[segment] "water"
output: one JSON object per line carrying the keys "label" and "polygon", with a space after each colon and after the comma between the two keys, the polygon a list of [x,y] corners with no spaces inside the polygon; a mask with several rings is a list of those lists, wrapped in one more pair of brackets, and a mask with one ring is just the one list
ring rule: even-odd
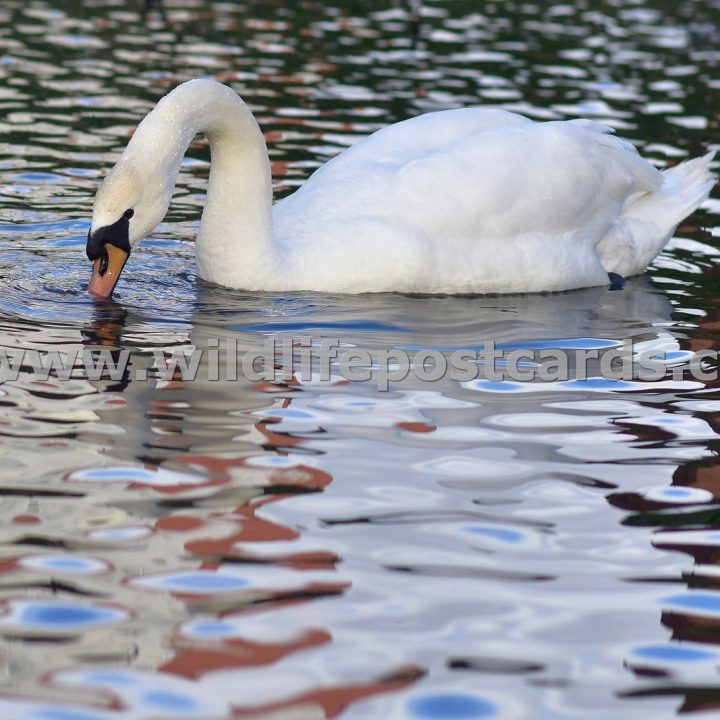
{"label": "water", "polygon": [[[271,719],[674,718],[681,712],[715,716],[720,703],[718,472],[718,382],[696,380],[683,371],[694,351],[718,348],[718,202],[712,198],[678,229],[677,236],[649,271],[617,293],[600,288],[550,296],[483,298],[251,294],[229,291],[195,281],[192,244],[208,172],[209,151],[201,141],[191,147],[169,217],[129,263],[113,302],[93,303],[84,292],[90,271],[83,249],[94,190],[141,116],[176,82],[209,74],[238,89],[256,113],[268,137],[278,197],[290,191],[338,150],[384,124],[428,111],[475,103],[498,104],[536,118],[594,117],[613,126],[661,167],[718,146],[720,2],[633,1],[556,3],[394,2],[205,2],[168,0],[142,15],[134,2],[6,2],[0,9],[0,318],[2,347],[69,353],[83,348],[130,351],[131,365],[122,377],[89,380],[79,364],[69,381],[34,379],[28,371],[0,386],[1,607],[0,717],[54,720],[260,717]],[[152,352],[237,343],[238,353],[261,351],[267,338],[335,338],[364,350],[478,348],[488,341],[518,348],[611,349],[628,340],[675,353],[664,375],[651,382],[570,379],[545,383],[406,379],[379,393],[374,382],[311,381],[210,381],[203,363],[198,381],[162,380]]]}

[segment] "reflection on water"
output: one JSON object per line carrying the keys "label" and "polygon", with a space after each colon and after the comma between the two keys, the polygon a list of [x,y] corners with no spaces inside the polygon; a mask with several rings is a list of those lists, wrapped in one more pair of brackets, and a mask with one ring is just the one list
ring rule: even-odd
{"label": "reflection on water", "polygon": [[[462,0],[411,2],[155,2],[34,2],[6,1],[0,9],[0,349],[131,354],[125,373],[90,379],[79,361],[68,380],[35,378],[28,367],[0,386],[0,579],[0,716],[19,719],[252,718],[644,718],[720,710],[717,670],[720,653],[718,381],[700,382],[683,371],[695,352],[718,347],[716,200],[687,221],[647,277],[632,279],[621,292],[598,288],[557,295],[496,298],[247,294],[195,283],[191,246],[208,171],[208,150],[201,141],[190,149],[169,219],[134,257],[115,301],[92,303],[83,292],[89,272],[83,253],[92,192],[138,120],[161,94],[178,82],[204,73],[229,83],[247,99],[266,131],[278,195],[289,191],[336,151],[389,121],[467,103],[501,104],[537,118],[596,117],[620,130],[661,167],[716,146],[720,6],[715,2],[472,3]],[[379,393],[374,382],[347,382],[334,365],[329,383],[295,376],[269,381],[208,379],[213,347],[259,351],[269,335],[290,340],[330,337],[362,350],[479,348],[488,340],[504,347],[596,350],[591,376],[546,383],[492,380],[422,382],[412,376]],[[656,381],[599,378],[600,357],[626,340],[668,357],[667,373]],[[197,382],[162,377],[157,357],[182,348],[206,351]]]}

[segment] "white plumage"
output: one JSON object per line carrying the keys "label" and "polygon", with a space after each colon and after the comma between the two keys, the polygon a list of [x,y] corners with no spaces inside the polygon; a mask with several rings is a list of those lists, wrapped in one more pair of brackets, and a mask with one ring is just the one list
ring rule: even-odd
{"label": "white plumage", "polygon": [[269,163],[263,138],[249,109],[230,88],[210,80],[194,80],[175,88],[142,122],[122,157],[97,194],[92,231],[116,221],[128,207],[135,209],[128,234],[132,246],[153,229],[166,213],[183,153],[196,132],[207,132],[213,157],[208,195],[195,253],[200,277],[229,287],[253,290],[309,290],[353,293],[391,291],[434,293],[495,293],[553,291],[607,284],[609,270],[625,276],[642,272],[668,241],[678,223],[706,198],[714,182],[708,170],[713,153],[661,172],[603,126],[587,120],[538,122],[498,109],[471,108],[432,113],[389,126],[362,140],[317,170],[299,190],[273,207]]}

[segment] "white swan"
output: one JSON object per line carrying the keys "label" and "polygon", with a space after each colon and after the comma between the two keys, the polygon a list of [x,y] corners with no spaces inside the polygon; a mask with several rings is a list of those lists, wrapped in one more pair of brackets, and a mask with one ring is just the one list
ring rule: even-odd
{"label": "white swan", "polygon": [[162,99],[141,123],[118,162],[97,191],[86,253],[94,263],[89,292],[109,297],[132,248],[161,222],[167,212],[184,152],[196,133],[205,132],[211,146],[211,168],[207,199],[197,239],[196,260],[199,277],[232,288],[275,291],[308,290],[348,293],[391,291],[434,293],[497,293],[555,291],[607,284],[609,272],[625,276],[642,272],[668,241],[678,223],[707,197],[714,181],[708,170],[712,153],[660,173],[627,142],[613,137],[607,127],[585,120],[538,122],[498,109],[468,108],[427,114],[382,129],[332,159],[291,196],[272,206],[271,171],[264,139],[252,113],[232,89],[212,80],[201,79],[183,83]]}

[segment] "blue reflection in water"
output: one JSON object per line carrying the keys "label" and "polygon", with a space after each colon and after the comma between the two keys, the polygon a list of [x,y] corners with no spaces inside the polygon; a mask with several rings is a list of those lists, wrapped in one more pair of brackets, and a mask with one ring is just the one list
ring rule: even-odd
{"label": "blue reflection in water", "polygon": [[87,680],[89,684],[128,687],[137,685],[139,681],[138,677],[127,673],[127,672],[117,671],[119,672],[101,672],[93,673],[87,676]]}
{"label": "blue reflection in water", "polygon": [[37,718],[37,720],[107,720],[108,715],[99,715],[95,713],[90,713],[74,709],[69,709],[49,708],[38,708],[32,713],[32,717]]}
{"label": "blue reflection in water", "polygon": [[274,408],[266,413],[274,417],[282,418],[309,419],[313,419],[319,416],[313,412],[290,408],[280,408],[276,409]]}
{"label": "blue reflection in water", "polygon": [[662,491],[663,496],[674,497],[690,497],[693,493],[687,489],[683,488],[668,488]]}
{"label": "blue reflection in water", "polygon": [[295,322],[273,322],[245,325],[230,325],[227,329],[239,331],[254,332],[282,332],[305,331],[322,329],[339,330],[370,331],[374,332],[381,331],[401,332],[406,333],[411,331],[402,327],[376,321],[344,321],[332,322],[307,320]]}
{"label": "blue reflection in water", "polygon": [[675,606],[682,609],[693,610],[720,615],[720,594],[709,593],[705,592],[693,592],[695,593],[681,594],[667,597],[662,600],[663,604]]}
{"label": "blue reflection in water", "polygon": [[496,347],[504,350],[517,349],[578,349],[585,350],[604,349],[614,347],[621,345],[620,341],[600,338],[570,338],[568,339],[554,339],[542,341],[522,342],[499,344]]}
{"label": "blue reflection in water", "polygon": [[260,455],[245,459],[245,464],[257,467],[265,467],[282,468],[295,467],[301,463],[298,459],[286,456],[264,455]]}
{"label": "blue reflection in water", "polygon": [[83,558],[77,558],[62,557],[58,558],[48,558],[45,565],[49,568],[53,568],[69,570],[84,570],[92,566]]}
{"label": "blue reflection in water", "polygon": [[558,383],[559,387],[573,388],[578,390],[601,389],[609,391],[631,389],[637,387],[637,383],[633,383],[621,380],[612,380],[599,377],[587,378],[589,379],[580,380],[576,379]]}
{"label": "blue reflection in water", "polygon": [[559,339],[539,341],[530,341],[511,343],[490,343],[479,345],[467,345],[433,346],[422,345],[402,346],[402,349],[415,351],[423,349],[433,349],[444,352],[452,352],[462,350],[477,352],[482,352],[493,347],[498,351],[515,350],[572,349],[592,350],[616,347],[620,345],[620,341],[595,338],[572,338],[570,339]]}
{"label": "blue reflection in water", "polygon": [[471,720],[489,717],[497,713],[497,706],[483,699],[471,695],[456,693],[445,693],[412,699],[408,704],[408,709],[415,717],[442,720]]}
{"label": "blue reflection in water", "polygon": [[650,487],[638,491],[639,495],[651,501],[681,505],[699,504],[712,502],[715,498],[710,492],[704,489],[679,486],[666,486],[662,487]]}
{"label": "blue reflection in water", "polygon": [[38,572],[76,574],[93,574],[108,571],[108,563],[91,557],[77,555],[75,556],[64,554],[62,555],[40,555],[26,556],[21,559],[19,564],[24,568]]}
{"label": "blue reflection in water", "polygon": [[29,605],[23,609],[18,619],[20,623],[26,626],[34,626],[51,628],[86,627],[116,621],[123,617],[123,613],[117,609],[70,605],[72,604],[46,602]]}
{"label": "blue reflection in water", "polygon": [[36,232],[48,233],[57,231],[78,232],[87,233],[87,223],[72,219],[60,219],[46,222],[41,222],[25,223],[17,225],[12,225],[0,223],[0,233],[22,233],[26,232],[31,233],[38,233]]}
{"label": "blue reflection in water", "polygon": [[16,600],[8,602],[9,611],[0,621],[0,627],[11,628],[17,630],[55,632],[77,631],[118,622],[124,620],[129,616],[128,612],[121,608],[74,604],[69,602],[49,601]]}
{"label": "blue reflection in water", "polygon": [[28,172],[16,176],[19,180],[32,182],[37,181],[41,182],[48,181],[59,182],[63,180],[62,176],[56,175],[56,174],[36,172]]}
{"label": "blue reflection in water", "polygon": [[112,468],[94,468],[73,473],[71,477],[88,481],[93,480],[133,481],[140,482],[153,478],[155,474],[147,471],[141,468],[125,467],[114,467]]}
{"label": "blue reflection in water", "polygon": [[638,656],[649,659],[674,662],[690,662],[708,660],[717,660],[719,654],[708,650],[691,648],[676,645],[655,645],[651,646],[644,646],[633,649],[633,653]]}
{"label": "blue reflection in water", "polygon": [[523,538],[523,534],[517,531],[498,527],[478,526],[466,526],[464,530],[471,533],[484,536],[507,543],[514,544],[522,543]]}
{"label": "blue reflection in water", "polygon": [[167,691],[157,690],[145,692],[142,698],[147,704],[153,705],[165,711],[180,712],[192,712],[200,708],[199,703],[192,698]]}
{"label": "blue reflection in water", "polygon": [[251,584],[246,578],[232,575],[225,575],[210,571],[192,571],[153,578],[143,578],[140,583],[148,586],[179,591],[225,592],[244,589]]}
{"label": "blue reflection in water", "polygon": [[475,380],[467,384],[471,389],[476,390],[492,392],[523,392],[525,389],[522,384],[506,381]]}
{"label": "blue reflection in water", "polygon": [[160,486],[194,485],[206,483],[207,479],[203,476],[186,473],[160,468],[152,470],[140,467],[122,466],[91,468],[72,472],[68,476],[68,480],[76,482],[121,482]]}
{"label": "blue reflection in water", "polygon": [[185,634],[210,636],[217,637],[232,635],[237,633],[237,628],[229,623],[221,621],[200,621],[193,624],[189,624],[185,629]]}

